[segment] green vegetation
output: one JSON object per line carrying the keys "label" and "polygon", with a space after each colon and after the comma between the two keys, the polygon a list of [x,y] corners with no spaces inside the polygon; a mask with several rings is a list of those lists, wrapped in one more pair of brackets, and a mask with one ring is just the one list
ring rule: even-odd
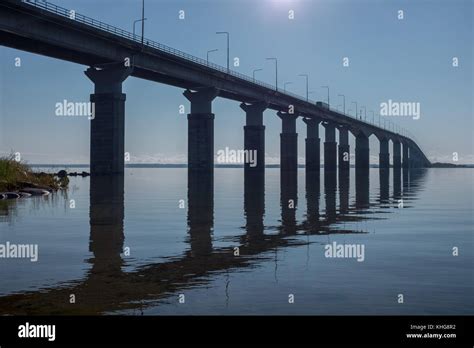
{"label": "green vegetation", "polygon": [[67,187],[69,180],[67,176],[60,178],[54,174],[42,173],[36,173],[26,164],[15,160],[13,155],[5,157],[0,157],[0,192],[5,191],[17,191],[27,187],[34,188],[39,188],[56,190],[62,188]]}

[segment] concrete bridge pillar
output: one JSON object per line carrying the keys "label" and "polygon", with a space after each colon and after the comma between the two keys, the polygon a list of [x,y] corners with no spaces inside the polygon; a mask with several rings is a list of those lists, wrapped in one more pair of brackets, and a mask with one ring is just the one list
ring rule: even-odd
{"label": "concrete bridge pillar", "polygon": [[126,95],[122,93],[122,83],[132,73],[132,68],[125,68],[121,65],[102,69],[90,68],[85,71],[86,76],[95,84],[94,94],[91,94],[90,99],[94,106],[94,117],[91,121],[90,160],[90,169],[91,175],[97,175],[124,174],[124,168],[125,112],[125,105]]}
{"label": "concrete bridge pillar", "polygon": [[369,169],[370,161],[369,139],[365,134],[361,133],[359,133],[356,137],[356,141],[355,156],[356,154],[355,164],[356,168],[366,169],[367,170]]}
{"label": "concrete bridge pillar", "polygon": [[401,145],[400,141],[394,140],[393,143],[393,167],[396,168],[401,168]]}
{"label": "concrete bridge pillar", "polygon": [[306,146],[305,151],[306,152],[305,159],[305,164],[306,172],[312,172],[320,170],[320,149],[319,126],[320,120],[313,118],[303,118],[303,122],[305,122],[307,126],[307,136],[305,146]]}
{"label": "concrete bridge pillar", "polygon": [[212,112],[212,102],[218,94],[218,90],[211,88],[207,88],[194,92],[187,90],[182,94],[191,102],[191,111],[188,115],[188,171],[200,171],[213,173],[214,163],[214,115]]}
{"label": "concrete bridge pillar", "polygon": [[387,169],[390,168],[390,162],[389,147],[389,143],[387,138],[381,138],[380,141],[379,163],[379,168],[383,169]]}
{"label": "concrete bridge pillar", "polygon": [[409,168],[410,161],[409,160],[409,146],[405,143],[403,143],[403,149],[402,147],[403,152],[402,167],[405,168]]}
{"label": "concrete bridge pillar", "polygon": [[292,114],[279,111],[277,114],[282,120],[282,132],[280,135],[281,139],[280,150],[280,159],[281,163],[280,170],[282,172],[297,172],[297,141],[296,124],[296,120],[299,114]]}
{"label": "concrete bridge pillar", "polygon": [[252,104],[247,104],[243,103],[239,106],[246,112],[246,124],[244,127],[244,150],[249,151],[253,151],[256,155],[256,165],[252,167],[250,163],[244,163],[244,169],[245,173],[264,173],[265,167],[265,127],[263,124],[263,113],[269,104],[262,102],[257,102]]}
{"label": "concrete bridge pillar", "polygon": [[422,162],[421,157],[419,151],[418,151],[412,147],[410,149],[410,167],[414,168],[418,168],[422,167]]}
{"label": "concrete bridge pillar", "polygon": [[349,137],[349,133],[348,128],[343,126],[339,128],[339,138],[338,155],[339,171],[343,170],[348,171],[350,167],[350,154]]}
{"label": "concrete bridge pillar", "polygon": [[322,123],[325,128],[325,132],[324,155],[324,164],[325,170],[337,170],[337,144],[335,135],[335,131],[336,125],[333,123],[326,122],[328,123]]}

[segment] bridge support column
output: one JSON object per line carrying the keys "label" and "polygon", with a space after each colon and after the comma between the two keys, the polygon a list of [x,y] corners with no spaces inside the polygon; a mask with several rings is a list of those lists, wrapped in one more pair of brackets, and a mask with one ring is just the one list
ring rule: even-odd
{"label": "bridge support column", "polygon": [[401,145],[400,141],[394,140],[393,143],[393,167],[396,168],[401,168]]}
{"label": "bridge support column", "polygon": [[369,143],[369,139],[365,134],[361,133],[359,133],[356,137],[356,145],[355,152],[356,156],[355,163],[356,168],[359,168],[368,170],[369,168],[370,162],[369,158],[370,156]]}
{"label": "bridge support column", "polygon": [[382,138],[381,140],[380,138],[380,142],[379,163],[379,168],[382,169],[386,169],[390,168],[390,161],[389,146],[388,139],[386,138]]}
{"label": "bridge support column", "polygon": [[94,114],[91,123],[90,156],[90,169],[91,175],[97,175],[124,174],[124,168],[125,117],[125,105],[126,95],[122,93],[122,83],[131,74],[132,70],[121,65],[98,70],[92,67],[85,71],[86,76],[94,83],[95,87],[94,94],[91,94],[90,99],[94,106]]}
{"label": "bridge support column", "polygon": [[402,163],[403,168],[409,168],[410,161],[409,158],[409,147],[407,144],[403,143],[403,149],[402,147],[403,152],[403,156]]}
{"label": "bridge support column", "polygon": [[213,173],[214,163],[214,115],[212,112],[212,101],[218,95],[218,91],[213,88],[207,88],[194,92],[187,90],[182,94],[191,102],[191,111],[188,115],[188,172],[193,171],[197,171]]}
{"label": "bridge support column", "polygon": [[319,128],[319,124],[320,120],[312,118],[303,118],[303,122],[305,122],[307,126],[307,137],[305,140],[305,166],[306,172],[314,172],[320,170],[320,147]]}
{"label": "bridge support column", "polygon": [[423,163],[421,155],[419,151],[412,148],[410,148],[410,163],[411,167],[416,168],[421,168],[423,164],[421,163]]}
{"label": "bridge support column", "polygon": [[334,171],[337,169],[337,143],[335,137],[335,124],[331,123],[326,123],[322,125],[325,127],[325,132],[324,155],[324,164],[325,170]]}
{"label": "bridge support column", "polygon": [[338,158],[339,170],[346,171],[348,171],[350,167],[350,156],[349,135],[348,128],[343,126],[339,128],[339,139],[338,154]]}
{"label": "bridge support column", "polygon": [[258,103],[248,104],[243,103],[239,106],[246,112],[246,124],[244,127],[244,151],[254,151],[256,163],[252,167],[251,163],[244,163],[244,170],[245,174],[250,173],[264,173],[265,167],[265,127],[263,124],[263,113],[269,104],[262,102],[256,102]]}
{"label": "bridge support column", "polygon": [[278,112],[277,115],[281,118],[282,122],[282,132],[280,135],[281,140],[280,149],[280,159],[281,163],[280,170],[282,172],[297,172],[297,141],[296,124],[297,114],[293,114],[281,112]]}

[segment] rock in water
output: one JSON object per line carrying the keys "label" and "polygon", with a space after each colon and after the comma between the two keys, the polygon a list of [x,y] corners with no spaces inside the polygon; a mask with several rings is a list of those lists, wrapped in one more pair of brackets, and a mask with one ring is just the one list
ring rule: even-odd
{"label": "rock in water", "polygon": [[4,195],[3,196],[7,198],[5,199],[16,199],[20,198],[20,194],[13,192],[7,192],[2,194]]}
{"label": "rock in water", "polygon": [[30,194],[34,196],[43,195],[49,195],[50,193],[50,192],[44,189],[32,188],[24,188],[19,192],[22,192]]}
{"label": "rock in water", "polygon": [[67,176],[67,172],[65,170],[61,170],[56,174],[59,178],[63,178]]}

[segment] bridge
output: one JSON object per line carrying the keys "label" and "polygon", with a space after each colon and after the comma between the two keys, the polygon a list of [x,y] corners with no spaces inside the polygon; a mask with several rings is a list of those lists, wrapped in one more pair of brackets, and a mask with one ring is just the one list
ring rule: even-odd
{"label": "bridge", "polygon": [[[91,122],[90,145],[90,168],[92,175],[124,173],[125,104],[126,96],[122,91],[122,84],[130,76],[165,84],[184,89],[184,97],[188,99],[191,105],[188,117],[188,171],[212,174],[214,166],[214,115],[212,111],[212,101],[217,97],[238,101],[246,117],[244,129],[244,150],[254,150],[258,154],[265,154],[265,127],[263,123],[263,112],[267,109],[275,110],[282,122],[280,154],[281,173],[297,172],[297,142],[296,121],[301,118],[307,126],[305,165],[308,172],[320,170],[320,147],[319,124],[325,128],[324,151],[324,167],[327,171],[348,170],[350,166],[349,131],[356,138],[355,157],[355,166],[359,173],[369,169],[369,137],[374,134],[380,142],[379,165],[381,169],[395,168],[430,167],[430,162],[410,133],[397,127],[385,128],[375,122],[371,123],[331,109],[329,105],[309,100],[212,63],[61,7],[45,1],[25,0],[5,0],[0,3],[0,45],[89,66],[85,73],[93,83],[95,88],[90,100],[95,104],[95,119]],[[257,155],[257,166],[244,165],[245,176],[254,172],[258,179],[265,171],[265,155]],[[390,140],[393,144],[392,162],[390,161],[389,144]],[[336,129],[339,133],[339,143],[336,139]]]}

